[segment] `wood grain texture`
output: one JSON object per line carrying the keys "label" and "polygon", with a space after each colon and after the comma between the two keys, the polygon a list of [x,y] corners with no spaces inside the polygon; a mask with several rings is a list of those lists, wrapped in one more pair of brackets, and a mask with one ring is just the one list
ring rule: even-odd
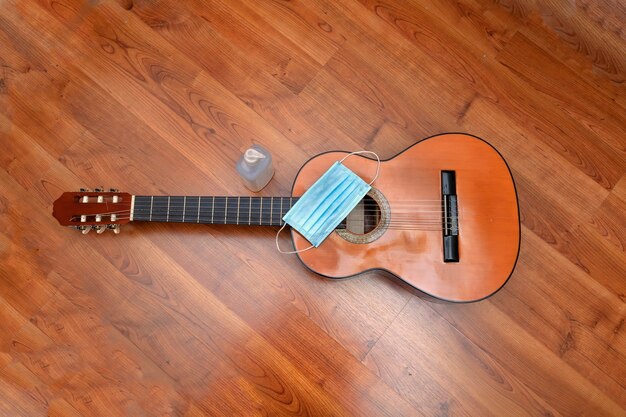
{"label": "wood grain texture", "polygon": [[[353,244],[333,232],[320,247],[297,254],[308,268],[324,276],[332,278],[345,278],[373,269],[380,269],[390,272],[417,289],[440,299],[461,302],[475,301],[488,297],[500,289],[511,275],[518,256],[520,231],[517,196],[508,167],[496,150],[485,142],[472,136],[459,134],[442,134],[425,139],[388,160],[381,162],[380,172],[373,186],[386,197],[391,213],[388,228],[382,236],[366,245]],[[440,182],[441,170],[453,166],[456,174],[456,192],[461,198],[458,217],[460,262],[442,263],[441,231],[439,209],[437,202],[441,192]],[[346,153],[328,152],[310,159],[298,173],[294,183],[293,195],[300,196],[336,161],[344,158]],[[342,163],[367,181],[377,170],[377,161],[356,155]],[[292,230],[295,248],[302,251],[311,245],[303,236]]]}
{"label": "wood grain texture", "polygon": [[[303,1],[39,0],[34,2],[0,1],[0,291],[0,414],[9,416],[182,415],[438,416],[459,415],[626,415],[626,45],[624,4],[612,0],[572,2],[521,0],[402,1],[396,0]],[[325,280],[307,270],[296,257],[278,254],[273,246],[274,229],[191,225],[129,224],[119,234],[82,235],[57,225],[51,203],[64,191],[103,185],[134,194],[248,195],[233,169],[240,152],[254,142],[272,150],[277,174],[261,195],[288,195],[300,166],[315,154],[330,150],[370,149],[387,159],[426,136],[463,130],[487,140],[504,155],[513,173],[520,201],[522,244],[517,270],[501,292],[478,304],[454,305],[431,300],[382,272],[343,281]]]}

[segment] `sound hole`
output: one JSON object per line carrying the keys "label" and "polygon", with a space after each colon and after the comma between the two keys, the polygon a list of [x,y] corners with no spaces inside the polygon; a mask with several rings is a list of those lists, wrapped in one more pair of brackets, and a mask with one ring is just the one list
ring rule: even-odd
{"label": "sound hole", "polygon": [[356,235],[363,235],[369,233],[377,227],[381,218],[379,205],[373,198],[368,195],[366,195],[352,211],[342,223],[344,229]]}

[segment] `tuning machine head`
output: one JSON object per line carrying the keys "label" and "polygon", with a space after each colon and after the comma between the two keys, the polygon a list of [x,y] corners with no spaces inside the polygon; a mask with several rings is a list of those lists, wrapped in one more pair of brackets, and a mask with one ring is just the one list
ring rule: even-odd
{"label": "tuning machine head", "polygon": [[91,227],[90,226],[82,225],[80,226],[74,226],[75,229],[81,231],[82,234],[85,235],[91,231]]}
{"label": "tuning machine head", "polygon": [[102,225],[94,225],[90,227],[92,228],[91,229],[96,231],[98,234],[102,234],[106,229],[106,226]]}
{"label": "tuning machine head", "polygon": [[107,224],[107,229],[114,230],[112,231],[116,234],[119,234],[120,232],[120,225],[118,224],[109,224],[108,226]]}
{"label": "tuning machine head", "polygon": [[61,225],[74,227],[86,235],[91,230],[95,230],[99,233],[103,233],[107,228],[119,233],[118,225],[129,223],[133,199],[131,194],[117,191],[103,191],[103,187],[92,191],[83,187],[80,193],[74,192],[65,192],[53,203],[53,215]]}

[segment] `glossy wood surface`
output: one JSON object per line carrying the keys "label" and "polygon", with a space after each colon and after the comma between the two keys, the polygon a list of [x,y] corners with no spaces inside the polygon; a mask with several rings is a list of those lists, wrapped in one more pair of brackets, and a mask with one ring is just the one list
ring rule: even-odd
{"label": "glossy wood surface", "polygon": [[[84,226],[125,224],[129,222],[129,214],[133,205],[131,195],[127,193],[97,192],[83,192],[75,191],[73,192],[65,192],[54,201],[52,215],[58,221],[61,226]],[[96,221],[95,216],[103,213],[107,213],[102,220]],[[116,214],[116,219],[112,221],[109,214]],[[85,221],[81,222],[81,216],[85,216]],[[113,196],[117,197],[117,201],[113,202]],[[101,202],[98,201],[98,197],[102,198]],[[82,199],[86,197],[86,202]]]}
{"label": "glossy wood surface", "polygon": [[[405,1],[141,0],[3,0],[0,6],[0,416],[19,416],[621,416],[626,408],[626,239],[626,116],[624,6],[609,0],[571,2],[516,0]],[[307,270],[297,257],[278,254],[274,245],[276,228],[132,223],[121,226],[121,233],[87,234],[59,226],[52,214],[54,200],[65,191],[104,186],[139,195],[250,195],[235,173],[235,162],[250,143],[260,143],[272,152],[277,174],[260,196],[289,195],[299,169],[313,156],[329,150],[371,149],[387,160],[419,140],[443,132],[467,132],[489,140],[509,163],[519,195],[522,242],[514,275],[498,293],[479,303],[440,303],[383,272],[373,271],[351,280],[329,280]],[[282,233],[281,247],[290,247],[289,233]]]}
{"label": "glossy wood surface", "polygon": [[[518,256],[520,233],[516,190],[507,165],[495,149],[481,139],[461,134],[445,134],[427,139],[411,147],[389,160],[381,163],[380,174],[373,185],[382,192],[389,203],[391,214],[390,224],[383,236],[373,242],[365,244],[352,243],[333,233],[319,247],[297,254],[311,270],[330,278],[344,278],[373,269],[386,270],[427,294],[450,301],[476,301],[491,295],[503,285],[512,273]],[[443,263],[441,220],[441,170],[453,170],[456,174],[456,191],[459,201],[459,241],[460,263]],[[345,153],[330,152],[318,156],[307,162],[297,176],[293,190],[294,196],[300,196],[336,161],[344,157]],[[377,165],[376,161],[356,155],[345,160],[344,164],[368,182],[373,178]],[[311,244],[296,231],[293,235],[296,250],[306,249]]]}

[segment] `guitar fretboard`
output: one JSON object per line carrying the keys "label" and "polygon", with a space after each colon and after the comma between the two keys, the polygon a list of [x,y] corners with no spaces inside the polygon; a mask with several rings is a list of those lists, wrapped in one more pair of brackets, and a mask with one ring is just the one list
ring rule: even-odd
{"label": "guitar fretboard", "polygon": [[298,199],[298,197],[279,197],[215,196],[135,196],[133,210],[133,221],[173,222],[215,224],[235,224],[248,225],[283,226],[282,218]]}

